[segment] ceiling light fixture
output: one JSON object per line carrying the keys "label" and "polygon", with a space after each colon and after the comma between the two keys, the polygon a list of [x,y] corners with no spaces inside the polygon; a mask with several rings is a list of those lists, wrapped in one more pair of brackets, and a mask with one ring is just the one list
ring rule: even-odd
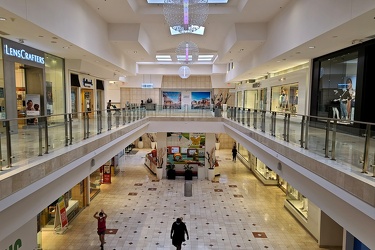
{"label": "ceiling light fixture", "polygon": [[189,77],[190,75],[190,68],[187,66],[181,66],[178,71],[179,76],[183,79],[185,79]]}
{"label": "ceiling light fixture", "polygon": [[198,46],[194,43],[189,41],[183,41],[177,46],[176,50],[176,54],[178,62],[185,64],[190,64],[196,62],[198,59],[199,54],[199,50]]}
{"label": "ceiling light fixture", "polygon": [[164,0],[163,9],[164,15],[167,22],[170,27],[180,33],[191,33],[195,31],[201,27],[205,22],[208,16],[209,9],[209,5],[207,0]]}

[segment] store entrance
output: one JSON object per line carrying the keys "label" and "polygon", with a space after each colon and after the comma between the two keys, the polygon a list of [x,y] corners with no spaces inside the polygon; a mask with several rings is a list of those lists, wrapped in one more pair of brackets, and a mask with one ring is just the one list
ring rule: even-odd
{"label": "store entrance", "polygon": [[81,111],[84,112],[89,112],[89,116],[91,116],[92,113],[90,112],[94,110],[93,90],[91,89],[82,89],[81,92],[81,101],[82,99],[81,107]]}
{"label": "store entrance", "polygon": [[36,116],[44,114],[44,104],[43,100],[45,89],[43,70],[42,68],[33,67],[31,66],[18,63],[15,63],[15,74],[16,92],[16,96],[17,114],[18,118],[29,118],[27,119],[21,119],[17,122],[19,126],[30,125],[36,125],[37,121]]}

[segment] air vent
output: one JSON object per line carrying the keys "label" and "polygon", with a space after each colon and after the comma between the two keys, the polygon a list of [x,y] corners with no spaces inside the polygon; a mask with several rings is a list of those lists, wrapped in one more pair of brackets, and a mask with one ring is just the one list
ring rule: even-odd
{"label": "air vent", "polygon": [[4,32],[0,30],[0,35],[6,36],[10,34]]}

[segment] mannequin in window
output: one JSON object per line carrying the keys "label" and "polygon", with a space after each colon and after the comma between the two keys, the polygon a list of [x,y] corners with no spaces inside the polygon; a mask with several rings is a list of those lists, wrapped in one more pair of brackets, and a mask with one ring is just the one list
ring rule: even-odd
{"label": "mannequin in window", "polygon": [[282,88],[281,91],[280,98],[279,96],[280,108],[282,109],[286,109],[288,106],[288,97],[286,92],[284,88]]}
{"label": "mannequin in window", "polygon": [[352,111],[352,107],[354,107],[354,103],[355,91],[352,86],[352,82],[351,78],[348,78],[346,81],[347,86],[347,90],[349,94],[347,104],[346,102],[347,115],[347,119],[350,120],[351,120]]}
{"label": "mannequin in window", "polygon": [[[340,97],[340,103],[341,119],[343,119],[344,120],[348,118],[347,105],[348,103],[351,99],[349,91],[349,89],[345,89],[343,93]],[[349,81],[351,86],[351,81],[350,77],[347,81],[347,85]]]}

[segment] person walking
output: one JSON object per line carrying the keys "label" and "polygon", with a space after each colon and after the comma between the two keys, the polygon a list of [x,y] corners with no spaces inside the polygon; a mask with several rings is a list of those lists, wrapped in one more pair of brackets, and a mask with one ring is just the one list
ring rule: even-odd
{"label": "person walking", "polygon": [[236,146],[235,144],[232,149],[232,159],[235,163],[236,161],[237,151]]}
{"label": "person walking", "polygon": [[96,212],[93,217],[97,219],[98,223],[97,232],[99,236],[99,239],[101,243],[100,247],[103,249],[103,245],[106,243],[105,240],[106,222],[107,215],[102,209],[100,213]]}
{"label": "person walking", "polygon": [[171,231],[170,235],[172,240],[172,244],[176,247],[177,250],[181,250],[182,241],[183,243],[185,240],[185,232],[187,236],[187,240],[189,240],[189,236],[185,223],[182,222],[182,218],[177,218],[175,222],[172,224]]}

